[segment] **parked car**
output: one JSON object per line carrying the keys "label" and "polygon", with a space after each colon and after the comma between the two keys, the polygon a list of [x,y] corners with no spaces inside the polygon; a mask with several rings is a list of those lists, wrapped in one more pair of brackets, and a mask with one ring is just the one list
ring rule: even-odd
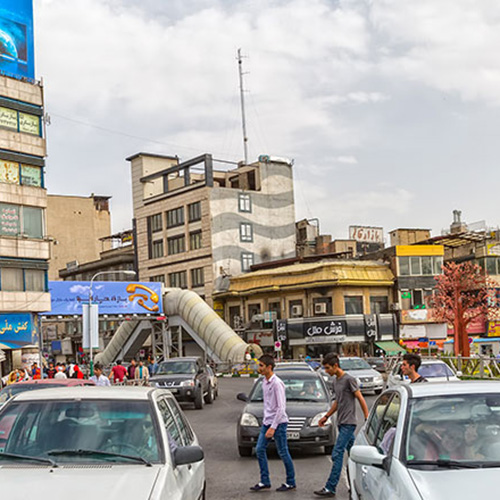
{"label": "parked car", "polygon": [[181,357],[174,358],[161,362],[155,375],[149,379],[150,386],[169,389],[179,402],[193,402],[196,409],[203,409],[203,403],[212,404],[214,400],[215,389],[212,384],[210,378],[206,365],[200,357]]}
{"label": "parked car", "polygon": [[385,373],[386,371],[386,362],[384,358],[382,357],[370,357],[366,358],[367,363],[374,369],[380,373]]}
{"label": "parked car", "polygon": [[[424,377],[430,382],[459,382],[461,374],[460,372],[456,372],[448,365],[444,362],[436,359],[437,360],[422,360],[422,363],[418,370],[419,374]],[[387,380],[387,387],[392,387],[403,384],[409,384],[410,380],[403,375],[401,368],[401,361],[395,365]]]}
{"label": "parked car", "polygon": [[218,398],[219,392],[219,388],[218,379],[216,374],[213,368],[208,365],[207,366],[207,370],[210,380],[211,385],[213,389],[214,399]]}
{"label": "parked car", "polygon": [[204,498],[205,472],[203,452],[191,427],[169,391],[148,387],[71,387],[26,392],[11,399],[0,411],[0,426],[2,430],[0,448],[0,477],[3,497],[17,500],[24,496],[21,479],[41,498],[61,497],[61,492],[71,491],[72,500],[88,499],[90,491],[96,491],[101,498],[131,498],[135,500],[160,499],[191,500]]}
{"label": "parked car", "polygon": [[367,422],[359,432],[348,459],[348,470],[351,498],[355,500],[468,500],[472,498],[495,498],[498,494],[498,478],[500,471],[500,383],[488,381],[471,381],[458,384],[418,384],[395,387],[384,392],[373,405]]}
{"label": "parked car", "polygon": [[[289,448],[300,448],[323,447],[326,454],[331,454],[335,440],[336,432],[330,418],[326,426],[318,427],[319,421],[329,409],[332,403],[331,397],[320,375],[314,372],[304,370],[296,371],[284,371],[278,374],[286,386],[287,413],[289,421],[287,431]],[[263,419],[263,393],[262,386],[263,378],[259,377],[255,382],[249,396],[240,392],[236,398],[247,403],[238,419],[237,432],[238,449],[240,456],[251,456],[253,447],[256,445]]]}
{"label": "parked car", "polygon": [[0,407],[15,395],[27,391],[45,389],[59,387],[80,386],[95,385],[93,381],[82,379],[42,379],[38,380],[30,380],[18,382],[4,387],[0,392]]}
{"label": "parked car", "polygon": [[285,370],[287,371],[292,370],[303,370],[307,371],[314,372],[314,369],[306,362],[290,362],[282,361],[284,362],[279,362],[275,364],[274,372],[277,372]]}
{"label": "parked car", "polygon": [[340,368],[348,373],[357,379],[361,392],[368,392],[372,391],[376,394],[380,394],[384,387],[384,382],[383,378],[378,371],[374,370],[364,359],[357,357],[339,357]]}

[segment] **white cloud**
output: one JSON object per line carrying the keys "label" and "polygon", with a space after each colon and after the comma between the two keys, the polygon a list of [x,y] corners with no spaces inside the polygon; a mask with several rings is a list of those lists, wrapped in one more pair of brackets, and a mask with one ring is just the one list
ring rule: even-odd
{"label": "white cloud", "polygon": [[351,164],[357,164],[358,162],[355,156],[349,155],[345,155],[347,156],[340,156],[336,159],[338,163]]}

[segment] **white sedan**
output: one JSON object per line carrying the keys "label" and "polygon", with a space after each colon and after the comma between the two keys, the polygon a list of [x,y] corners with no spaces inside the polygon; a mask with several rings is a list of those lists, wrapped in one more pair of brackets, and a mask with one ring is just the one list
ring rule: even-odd
{"label": "white sedan", "polygon": [[0,411],[0,480],[2,495],[10,500],[20,500],[32,495],[41,498],[82,500],[97,496],[107,500],[119,499],[150,500],[195,500],[204,498],[205,476],[203,452],[190,426],[175,400],[169,391],[148,387],[75,387],[26,392],[11,399]]}
{"label": "white sedan", "polygon": [[[462,372],[456,372],[447,364],[443,361],[436,359],[423,359],[421,365],[418,370],[419,374],[427,379],[428,382],[459,382],[462,375]],[[402,362],[399,361],[389,375],[387,381],[387,386],[388,388],[404,384],[409,384],[410,380],[402,374],[401,366]]]}
{"label": "white sedan", "polygon": [[385,391],[377,400],[371,410],[368,420],[358,434],[348,460],[348,471],[351,500],[469,500],[473,498],[498,498],[498,477],[500,473],[500,382],[472,381],[458,384],[418,384],[397,387]]}

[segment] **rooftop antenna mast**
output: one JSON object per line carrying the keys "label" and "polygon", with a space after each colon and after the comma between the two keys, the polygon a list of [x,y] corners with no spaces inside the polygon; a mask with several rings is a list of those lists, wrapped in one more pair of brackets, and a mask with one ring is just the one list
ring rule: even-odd
{"label": "rooftop antenna mast", "polygon": [[242,119],[243,144],[244,148],[244,157],[245,165],[248,165],[248,141],[246,125],[245,106],[244,96],[243,75],[243,62],[241,52],[241,48],[239,48],[237,54],[239,74],[240,92],[241,111]]}

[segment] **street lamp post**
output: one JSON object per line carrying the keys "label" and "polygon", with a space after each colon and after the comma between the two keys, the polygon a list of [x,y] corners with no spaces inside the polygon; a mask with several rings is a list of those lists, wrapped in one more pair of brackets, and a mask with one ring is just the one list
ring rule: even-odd
{"label": "street lamp post", "polygon": [[102,271],[97,273],[93,275],[90,281],[89,292],[89,305],[88,309],[89,319],[88,323],[89,331],[89,354],[90,374],[92,377],[93,373],[93,340],[91,335],[90,320],[92,300],[92,288],[93,282],[95,278],[102,275],[117,274],[122,274],[136,277],[136,271],[128,270],[117,270],[115,271]]}

